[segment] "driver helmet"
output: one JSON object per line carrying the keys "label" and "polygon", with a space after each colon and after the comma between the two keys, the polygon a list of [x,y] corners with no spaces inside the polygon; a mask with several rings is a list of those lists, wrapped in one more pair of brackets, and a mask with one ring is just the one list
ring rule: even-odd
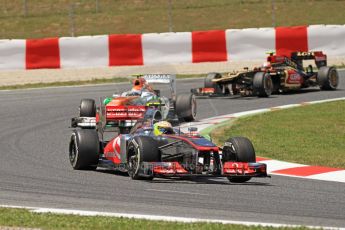
{"label": "driver helmet", "polygon": [[144,78],[138,78],[134,80],[133,79],[133,84],[132,91],[139,91],[143,89],[144,87],[145,89],[146,81]]}
{"label": "driver helmet", "polygon": [[161,121],[154,124],[154,135],[158,136],[164,134],[173,134],[175,133],[171,124],[172,123],[170,123],[166,121]]}

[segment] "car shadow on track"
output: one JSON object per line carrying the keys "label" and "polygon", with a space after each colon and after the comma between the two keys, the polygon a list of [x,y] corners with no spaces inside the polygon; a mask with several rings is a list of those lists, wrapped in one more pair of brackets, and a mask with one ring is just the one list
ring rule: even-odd
{"label": "car shadow on track", "polygon": [[273,186],[272,184],[264,182],[253,181],[249,181],[244,183],[232,183],[227,180],[228,179],[222,178],[160,178],[156,178],[151,181],[149,181],[149,183],[158,184],[168,184],[172,183],[177,184],[198,184],[219,185],[228,185],[226,186],[233,185],[244,185],[249,186],[253,185],[258,186]]}
{"label": "car shadow on track", "polygon": [[[251,100],[255,100],[264,98],[265,99],[273,99],[278,97],[282,95],[282,96],[287,95],[292,95],[297,94],[295,95],[301,94],[321,92],[324,91],[317,88],[303,88],[305,89],[294,90],[290,90],[286,92],[276,93],[274,93],[268,97],[247,96],[234,95],[228,96],[198,96],[195,98],[202,100],[210,99],[213,100],[220,99],[225,100],[223,99],[227,100],[231,99],[232,100],[247,100],[245,101]],[[343,89],[339,89],[339,88],[335,91],[344,91]]]}
{"label": "car shadow on track", "polygon": [[97,169],[96,172],[107,174],[109,174],[117,176],[129,177],[127,172],[124,172],[116,170],[102,169]]}
{"label": "car shadow on track", "polygon": [[[191,177],[187,178],[175,177],[165,177],[167,178],[162,177],[158,177],[151,180],[139,180],[146,183],[159,184],[198,184],[219,185],[244,185],[249,186],[253,185],[258,186],[272,186],[272,184],[264,182],[253,181],[249,181],[244,183],[233,183],[229,182],[226,178],[218,177],[206,178],[208,177]],[[102,169],[97,169],[96,172],[118,176],[127,177],[129,181],[130,179],[127,172],[123,172],[114,170]]]}
{"label": "car shadow on track", "polygon": [[272,94],[274,95],[272,96],[277,95],[292,95],[297,94],[295,95],[302,94],[314,93],[323,92],[331,92],[344,91],[344,89],[337,88],[336,90],[323,90],[316,88],[303,88],[305,89],[295,90],[290,90],[286,92]]}
{"label": "car shadow on track", "polygon": [[207,97],[205,96],[197,97],[198,100],[208,100],[206,99],[213,100],[218,100],[216,99],[223,100],[242,100],[246,101],[262,99],[272,99],[277,98],[278,95],[272,95],[269,97],[264,97],[248,96],[244,96],[234,95],[236,96],[232,96],[212,97]]}
{"label": "car shadow on track", "polygon": [[306,89],[296,90],[288,90],[290,91],[274,94],[277,95],[289,95],[300,94],[311,93],[315,92],[319,92],[323,91],[317,88],[304,88]]}

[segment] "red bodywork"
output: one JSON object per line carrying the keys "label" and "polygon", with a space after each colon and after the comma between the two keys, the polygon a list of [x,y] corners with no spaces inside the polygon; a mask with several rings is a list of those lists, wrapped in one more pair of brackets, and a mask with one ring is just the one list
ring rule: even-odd
{"label": "red bodywork", "polygon": [[[105,117],[106,121],[117,121],[132,120],[134,121],[144,117],[144,115],[148,107],[144,105],[136,105],[135,100],[140,99],[140,96],[122,96],[113,98],[109,103],[105,105]],[[136,78],[132,82],[132,90],[137,91],[143,90],[151,92],[155,92],[154,91],[151,86],[147,83],[145,79],[141,77]],[[100,116],[98,113],[96,116],[96,122],[100,121]]]}
{"label": "red bodywork", "polygon": [[161,163],[157,163],[157,164],[153,166],[153,172],[156,174],[167,175],[171,175],[186,174],[189,172],[183,168],[180,164],[179,162],[163,162]]}
{"label": "red bodywork", "polygon": [[[257,166],[253,166],[249,163],[237,162],[226,162],[223,166],[222,174],[225,176],[247,176],[254,175],[258,173],[261,173],[266,174],[266,164],[261,164],[258,168]],[[179,162],[161,162],[153,165],[153,171],[155,174],[168,176],[166,175],[180,176],[184,176],[182,175],[188,174],[188,171],[183,168]]]}
{"label": "red bodywork", "polygon": [[144,115],[147,108],[146,106],[108,106],[107,104],[106,109],[106,119],[109,120],[136,120],[142,118],[143,118]]}
{"label": "red bodywork", "polygon": [[[235,162],[225,162],[225,164],[223,166],[223,174],[234,174],[238,175],[249,174],[253,174],[257,172],[258,172],[258,169],[253,167],[251,167],[249,163]],[[259,172],[266,173],[266,165],[262,165],[259,168]]]}
{"label": "red bodywork", "polygon": [[120,145],[121,135],[118,136],[110,141],[105,147],[104,150],[104,157],[109,160],[111,161],[115,164],[120,164],[121,162],[121,157],[120,152],[121,150]]}
{"label": "red bodywork", "polygon": [[140,96],[130,96],[126,97],[119,97],[115,98],[105,106],[105,114],[106,120],[136,120],[143,117],[145,112],[148,108],[146,106],[138,105],[131,105],[131,102],[139,97]]}
{"label": "red bodywork", "polygon": [[215,89],[213,88],[200,88],[200,93],[214,93],[215,91]]}

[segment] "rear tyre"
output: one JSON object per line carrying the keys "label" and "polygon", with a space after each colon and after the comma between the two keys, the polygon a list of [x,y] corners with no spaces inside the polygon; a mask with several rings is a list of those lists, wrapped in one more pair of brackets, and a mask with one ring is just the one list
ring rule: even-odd
{"label": "rear tyre", "polygon": [[74,130],[71,136],[69,147],[69,159],[73,169],[78,170],[96,170],[99,159],[99,141],[97,132],[95,130],[87,129],[81,129],[79,130]]}
{"label": "rear tyre", "polygon": [[80,104],[79,111],[79,116],[82,117],[95,117],[96,115],[96,110],[95,101],[92,99],[82,99]]}
{"label": "rear tyre", "polygon": [[272,94],[273,88],[273,83],[270,75],[264,72],[258,72],[256,73],[255,73],[253,81],[253,89],[254,95],[258,96],[259,97],[268,97]]}
{"label": "rear tyre", "polygon": [[[242,137],[234,137],[227,140],[224,146],[222,154],[223,154],[223,162],[231,161],[236,162],[256,162],[256,157],[254,148],[251,142],[248,138]],[[235,183],[243,183],[248,181],[252,178],[250,177],[228,177],[228,181]]]}
{"label": "rear tyre", "polygon": [[194,121],[196,117],[197,109],[196,99],[194,95],[189,93],[184,93],[186,94],[181,94],[177,95],[176,101],[175,104],[175,110],[179,120],[182,121],[191,122],[189,121]]}
{"label": "rear tyre", "polygon": [[208,74],[204,80],[204,87],[207,88],[214,88],[215,92],[215,94],[221,94],[223,90],[222,86],[219,84],[213,82],[212,80],[214,79],[218,79],[222,77],[221,74],[217,73],[208,73]]}
{"label": "rear tyre", "polygon": [[141,166],[142,167],[142,162],[159,162],[161,161],[161,157],[158,148],[157,143],[151,137],[147,136],[137,136],[129,143],[127,152],[128,162],[128,173],[131,178],[135,180],[140,179],[153,179],[153,176],[149,176],[145,177],[139,175]]}
{"label": "rear tyre", "polygon": [[339,76],[338,72],[335,67],[330,67],[324,66],[319,69],[317,77],[317,81],[319,85],[321,90],[336,90],[338,86],[339,82]]}

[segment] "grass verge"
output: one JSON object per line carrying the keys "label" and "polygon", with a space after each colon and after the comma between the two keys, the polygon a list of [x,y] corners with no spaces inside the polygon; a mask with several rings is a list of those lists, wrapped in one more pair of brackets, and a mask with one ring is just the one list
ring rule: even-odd
{"label": "grass verge", "polygon": [[[41,83],[37,83],[17,85],[4,86],[0,86],[0,90],[14,90],[18,89],[39,88],[51,87],[68,86],[89,85],[97,84],[116,83],[129,82],[129,78],[121,77],[116,77],[108,79],[104,78],[99,78],[90,80],[80,81],[71,81],[61,82]],[[180,74],[175,76],[177,79],[198,78],[205,76],[206,75],[200,74],[188,75]]]}
{"label": "grass verge", "polygon": [[105,79],[96,79],[81,81],[71,81],[61,82],[41,83],[34,83],[18,85],[2,86],[0,86],[0,90],[12,90],[19,89],[38,88],[52,87],[65,86],[84,85],[98,84],[109,83],[116,83],[125,82],[129,80],[126,78],[115,78],[107,79],[103,78]]}
{"label": "grass verge", "polygon": [[345,168],[345,160],[344,156],[345,142],[345,101],[334,102],[310,105],[289,109],[275,111],[252,116],[244,117],[217,128],[211,132],[212,137],[218,144],[223,143],[228,137],[237,136],[246,136],[252,141],[255,147],[257,155],[274,159],[311,165],[319,165],[323,166]]}
{"label": "grass verge", "polygon": [[[103,0],[99,1],[91,0],[74,1],[68,0],[61,0],[53,1],[49,0],[31,1],[16,0],[10,1],[3,0],[0,9],[0,38],[31,38],[71,36],[72,30],[76,36],[87,35],[110,34],[164,32],[169,31],[170,23],[174,32],[181,31],[212,30],[222,29],[301,25],[318,24],[345,24],[345,14],[341,13],[345,11],[345,3],[340,0],[329,0],[325,1],[315,0],[274,0],[195,0],[175,1],[159,0],[138,0],[134,1],[122,0]],[[171,15],[169,11],[169,2],[171,2]]]}
{"label": "grass verge", "polygon": [[[0,208],[0,226],[17,227],[33,228],[48,229],[52,230],[57,229],[128,229],[162,229],[166,230],[173,229],[171,230],[180,229],[232,229],[237,230],[258,229],[276,229],[278,228],[255,226],[250,227],[242,225],[228,225],[212,223],[179,223],[175,222],[153,221],[126,218],[104,217],[98,216],[92,217],[72,215],[52,214],[45,214],[33,213],[27,210],[22,209]],[[302,227],[300,228],[282,228],[285,229],[307,229]]]}

